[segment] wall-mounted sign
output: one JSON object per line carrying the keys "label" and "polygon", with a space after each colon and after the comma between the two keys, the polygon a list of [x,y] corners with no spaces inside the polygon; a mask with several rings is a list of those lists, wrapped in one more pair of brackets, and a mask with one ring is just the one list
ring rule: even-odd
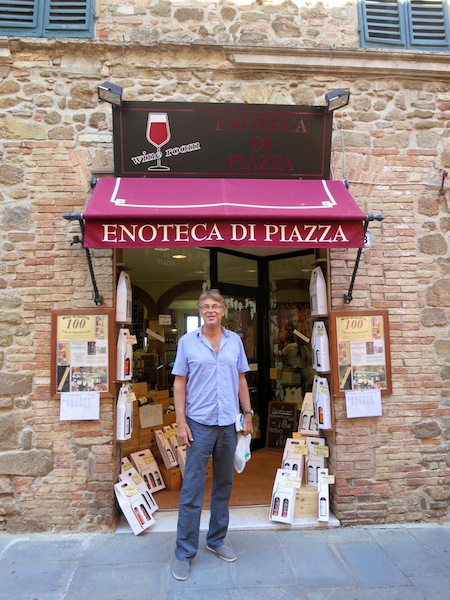
{"label": "wall-mounted sign", "polygon": [[63,393],[82,395],[89,392],[112,395],[112,354],[109,346],[113,338],[114,324],[114,315],[112,309],[96,310],[65,310],[52,312],[52,360],[51,385],[52,397]]}
{"label": "wall-mounted sign", "polygon": [[379,390],[383,393],[392,393],[388,313],[385,309],[378,311],[353,311],[331,312],[330,317],[330,326],[332,346],[334,390],[336,394],[344,394],[347,390],[363,392],[373,390]]}
{"label": "wall-mounted sign", "polygon": [[332,113],[327,113],[317,107],[304,106],[194,103],[157,103],[136,101],[123,103],[122,107],[113,107],[113,120],[115,167],[116,176],[137,177],[205,177],[329,179],[329,172],[332,125]]}

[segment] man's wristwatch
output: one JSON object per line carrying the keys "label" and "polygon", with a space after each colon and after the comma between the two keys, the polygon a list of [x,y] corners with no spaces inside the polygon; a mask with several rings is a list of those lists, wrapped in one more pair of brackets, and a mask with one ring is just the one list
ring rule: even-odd
{"label": "man's wristwatch", "polygon": [[249,414],[253,416],[254,416],[254,412],[251,408],[250,410],[247,410],[243,411],[244,416],[245,415]]}

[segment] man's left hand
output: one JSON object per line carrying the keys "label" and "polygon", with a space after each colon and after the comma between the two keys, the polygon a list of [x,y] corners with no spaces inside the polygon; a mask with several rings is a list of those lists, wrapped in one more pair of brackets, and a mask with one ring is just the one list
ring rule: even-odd
{"label": "man's left hand", "polygon": [[245,414],[244,416],[243,429],[243,433],[244,435],[251,434],[253,430],[252,418],[252,414]]}

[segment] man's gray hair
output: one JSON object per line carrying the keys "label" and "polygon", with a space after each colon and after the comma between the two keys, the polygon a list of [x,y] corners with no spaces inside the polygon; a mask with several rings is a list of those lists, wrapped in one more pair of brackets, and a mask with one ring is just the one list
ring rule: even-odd
{"label": "man's gray hair", "polygon": [[202,293],[200,296],[197,304],[199,308],[202,306],[204,300],[208,299],[209,298],[216,301],[225,309],[226,307],[225,301],[219,290],[215,289],[211,289]]}

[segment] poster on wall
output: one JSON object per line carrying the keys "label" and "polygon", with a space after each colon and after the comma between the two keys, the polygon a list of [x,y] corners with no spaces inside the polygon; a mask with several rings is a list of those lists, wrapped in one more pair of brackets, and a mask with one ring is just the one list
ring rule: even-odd
{"label": "poster on wall", "polygon": [[333,364],[332,370],[335,394],[343,394],[347,391],[353,391],[366,392],[372,390],[378,390],[382,393],[392,393],[388,313],[384,310],[379,311],[351,311],[333,312],[330,316],[330,324]]}
{"label": "poster on wall", "polygon": [[109,345],[113,337],[114,318],[113,311],[109,309],[96,311],[70,310],[52,312],[52,371],[51,384],[52,396],[70,393],[85,393],[94,392],[111,395],[111,387],[112,359]]}

